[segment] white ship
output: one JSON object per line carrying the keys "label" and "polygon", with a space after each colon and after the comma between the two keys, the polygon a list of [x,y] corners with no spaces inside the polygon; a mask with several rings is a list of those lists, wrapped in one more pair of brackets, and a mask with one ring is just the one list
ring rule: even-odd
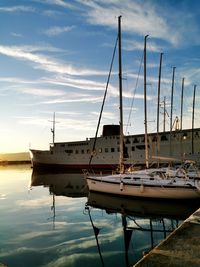
{"label": "white ship", "polygon": [[[156,162],[155,157],[156,156],[160,157],[160,163],[168,162],[165,157],[172,157],[180,160],[191,159],[198,161],[200,158],[200,128],[194,129],[187,129],[180,131],[179,130],[170,132],[160,132],[157,138],[157,134],[157,133],[148,134],[149,142],[149,161],[150,165]],[[83,141],[67,142],[57,142],[50,144],[49,150],[38,150],[30,149],[33,168],[48,168],[81,169],[88,168],[95,138],[91,138]],[[119,125],[104,125],[102,136],[97,138],[95,152],[90,166],[94,169],[116,169],[119,164],[119,148],[120,144],[119,129]],[[124,166],[127,168],[133,165],[145,165],[145,134],[140,134],[138,135],[128,135],[124,137]],[[157,153],[157,139],[160,147],[158,155]]]}
{"label": "white ship", "polygon": [[[65,142],[60,143],[54,142],[55,128],[55,113],[54,116],[54,122],[52,131],[53,135],[53,142],[50,146],[49,150],[45,151],[30,149],[33,168],[34,167],[53,168],[86,169],[90,168],[103,170],[106,169],[116,169],[120,164],[127,168],[133,165],[145,165],[147,160],[151,166],[155,161],[155,156],[160,158],[159,163],[169,162],[165,157],[175,158],[179,160],[192,159],[198,161],[200,157],[200,128],[194,128],[194,105],[195,101],[193,101],[193,113],[192,128],[183,130],[182,127],[182,114],[181,117],[181,130],[173,130],[172,117],[173,101],[171,101],[170,131],[166,132],[165,129],[165,107],[164,110],[164,127],[163,132],[159,131],[159,100],[157,107],[157,132],[148,134],[148,150],[145,134],[133,135],[124,136],[120,139],[120,132],[123,136],[123,118],[122,97],[122,81],[121,56],[119,58],[119,76],[120,110],[120,125],[104,125],[103,132],[101,137],[86,139],[85,141]],[[121,35],[120,16],[118,19],[118,24],[120,27],[117,40],[120,54],[121,55]],[[181,106],[183,106],[183,96],[181,99]],[[145,152],[145,146],[148,151],[148,156]],[[147,120],[145,126],[145,133],[147,129]],[[107,87],[103,98],[105,99]],[[104,102],[101,107],[103,111]],[[173,100],[173,92],[171,98]],[[100,114],[99,121],[100,122],[101,115]]]}

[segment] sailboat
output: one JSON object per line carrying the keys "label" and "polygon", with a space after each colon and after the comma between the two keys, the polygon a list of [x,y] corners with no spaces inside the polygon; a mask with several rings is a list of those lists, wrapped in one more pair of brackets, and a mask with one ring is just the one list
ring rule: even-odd
{"label": "sailboat", "polygon": [[191,199],[200,198],[200,176],[195,174],[195,175],[185,173],[185,175],[179,176],[175,171],[168,172],[166,168],[161,168],[149,169],[148,141],[147,130],[147,117],[146,94],[146,51],[147,35],[144,40],[144,95],[145,139],[145,155],[146,169],[132,172],[125,172],[124,165],[124,153],[123,149],[124,145],[123,134],[123,114],[122,91],[122,77],[121,54],[121,15],[118,19],[118,38],[119,60],[119,80],[120,114],[120,146],[119,173],[112,175],[103,176],[101,175],[91,175],[87,172],[86,175],[87,183],[90,191],[93,191],[118,195],[125,196],[168,199]]}

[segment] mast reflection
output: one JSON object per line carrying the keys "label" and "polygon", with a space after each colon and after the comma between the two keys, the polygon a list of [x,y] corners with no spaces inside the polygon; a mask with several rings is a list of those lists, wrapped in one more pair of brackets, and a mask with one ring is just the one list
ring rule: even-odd
{"label": "mast reflection", "polygon": [[49,188],[49,192],[52,197],[52,203],[51,210],[53,214],[51,218],[53,223],[53,229],[55,229],[56,207],[56,196],[63,196],[73,198],[79,198],[86,197],[88,194],[88,190],[86,181],[83,175],[79,173],[68,173],[58,172],[52,173],[33,171],[32,174],[30,184],[30,189],[37,186],[43,186]]}
{"label": "mast reflection", "polygon": [[124,244],[124,254],[125,266],[132,266],[133,262],[130,264],[129,257],[129,251],[131,242],[134,243],[133,236],[136,231],[146,232],[148,236],[147,237],[149,240],[149,249],[142,253],[147,253],[157,244],[155,238],[157,235],[157,233],[163,233],[162,239],[166,238],[167,234],[175,230],[183,220],[190,216],[198,207],[199,203],[190,201],[190,202],[167,201],[148,199],[137,199],[131,198],[117,197],[105,194],[90,192],[88,196],[88,200],[86,204],[85,208],[90,219],[92,227],[93,228],[102,265],[104,266],[102,255],[98,240],[98,235],[100,230],[98,227],[98,222],[95,223],[93,222],[91,213],[94,208],[99,209],[104,211],[108,214],[118,214],[121,216],[122,228]]}

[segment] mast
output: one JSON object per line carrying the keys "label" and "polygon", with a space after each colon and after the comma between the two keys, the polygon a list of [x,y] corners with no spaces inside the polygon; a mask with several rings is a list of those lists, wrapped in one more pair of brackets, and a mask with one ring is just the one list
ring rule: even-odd
{"label": "mast", "polygon": [[120,110],[120,163],[119,161],[120,169],[120,173],[122,172],[123,174],[124,170],[124,148],[123,125],[123,109],[122,92],[122,63],[121,46],[121,16],[119,16],[118,19],[118,46],[119,52],[118,50],[119,60],[119,98],[120,104],[119,108]]}
{"label": "mast", "polygon": [[182,134],[182,130],[183,122],[182,124],[183,112],[183,99],[184,85],[185,78],[183,76],[182,80],[182,84],[181,97],[181,108],[180,123],[180,127],[181,135],[180,148],[182,158],[183,156],[183,146],[182,137],[183,139]]}
{"label": "mast", "polygon": [[192,154],[194,154],[194,117],[195,103],[195,97],[196,89],[196,85],[194,85],[193,99],[193,103],[192,118]]}
{"label": "mast", "polygon": [[185,78],[183,76],[182,81],[182,85],[181,100],[181,112],[180,125],[180,129],[182,132],[182,124],[183,110],[183,98],[184,86],[184,82]]}
{"label": "mast", "polygon": [[157,109],[157,135],[159,132],[159,115],[160,99],[160,89],[161,79],[161,75],[162,59],[163,53],[160,54],[160,59],[159,72],[158,87],[158,94]]}
{"label": "mast", "polygon": [[145,158],[146,168],[149,168],[149,163],[148,159],[149,157],[148,144],[147,127],[147,105],[146,100],[147,102],[146,91],[146,84],[147,86],[146,79],[146,47],[147,39],[148,35],[146,35],[144,39],[144,117],[145,133]]}
{"label": "mast", "polygon": [[51,128],[51,130],[53,137],[53,141],[52,139],[54,145],[55,139],[55,111],[53,114],[53,122],[52,120],[53,124],[53,128]]}
{"label": "mast", "polygon": [[166,130],[166,126],[165,128],[166,122],[166,96],[164,96],[163,106],[164,112],[163,116],[164,114],[163,121],[163,132],[167,131]]}
{"label": "mast", "polygon": [[161,53],[160,56],[159,74],[158,85],[158,94],[157,109],[157,156],[159,153],[159,116],[160,108],[159,110],[160,106],[160,89],[161,79],[161,75],[162,59],[163,53]]}
{"label": "mast", "polygon": [[172,149],[171,144],[172,132],[173,124],[172,126],[173,114],[173,97],[174,89],[174,85],[175,71],[176,67],[173,67],[172,83],[171,94],[171,107],[170,122],[170,157],[172,154]]}

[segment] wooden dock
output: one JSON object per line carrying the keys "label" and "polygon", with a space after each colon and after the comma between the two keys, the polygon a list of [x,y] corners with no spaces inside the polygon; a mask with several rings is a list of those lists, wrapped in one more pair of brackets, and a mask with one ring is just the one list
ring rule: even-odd
{"label": "wooden dock", "polygon": [[181,267],[200,267],[200,208],[195,212],[187,219],[172,233],[163,241],[132,267],[156,267],[160,266]]}

